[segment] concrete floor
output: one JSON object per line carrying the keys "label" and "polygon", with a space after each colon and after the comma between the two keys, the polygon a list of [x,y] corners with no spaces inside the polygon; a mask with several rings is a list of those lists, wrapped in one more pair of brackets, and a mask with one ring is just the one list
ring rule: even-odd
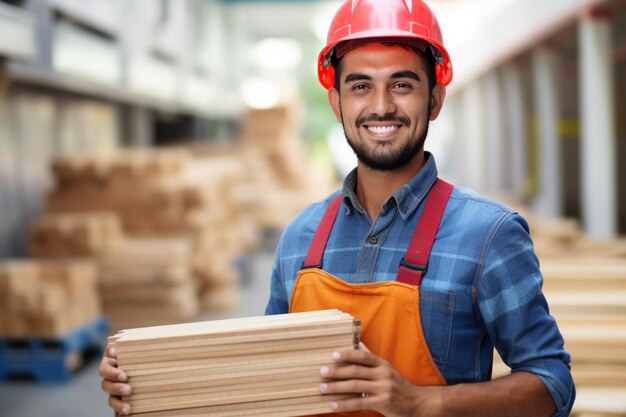
{"label": "concrete floor", "polygon": [[[101,390],[100,386],[101,380],[98,374],[98,360],[94,360],[79,371],[69,383],[57,385],[38,385],[32,382],[12,382],[0,384],[0,416],[5,417],[112,417],[112,411],[108,406],[107,397]],[[242,285],[242,297],[240,308],[235,312],[227,316],[217,317],[202,317],[207,320],[262,315],[269,296],[271,267],[273,259],[273,253],[260,253],[248,259],[247,270]]]}

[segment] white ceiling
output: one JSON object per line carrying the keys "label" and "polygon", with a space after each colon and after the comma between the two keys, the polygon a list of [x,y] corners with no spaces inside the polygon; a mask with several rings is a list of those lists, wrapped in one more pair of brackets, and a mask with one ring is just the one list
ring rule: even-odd
{"label": "white ceiling", "polygon": [[[289,37],[300,39],[309,35],[313,29],[315,18],[322,21],[318,26],[327,27],[334,13],[343,1],[339,0],[311,0],[307,1],[287,1],[261,2],[239,1],[226,5],[233,19],[233,23],[245,29],[253,38],[260,37]],[[451,21],[456,28],[460,25],[472,26],[472,24],[478,24],[483,19],[472,19],[467,17],[478,15],[484,16],[496,12],[513,0],[427,0],[426,2],[432,7],[441,22],[445,38],[452,35],[446,36],[446,22]]]}

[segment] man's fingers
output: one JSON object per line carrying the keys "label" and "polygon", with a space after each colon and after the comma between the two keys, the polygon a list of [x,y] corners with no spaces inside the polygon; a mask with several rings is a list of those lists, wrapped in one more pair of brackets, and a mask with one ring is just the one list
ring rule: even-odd
{"label": "man's fingers", "polygon": [[107,356],[111,358],[117,358],[117,354],[114,346],[107,346],[105,353],[105,356]]}
{"label": "man's fingers", "polygon": [[383,360],[370,352],[365,350],[356,350],[337,351],[332,353],[332,359],[335,361],[336,365],[323,366],[320,370],[320,375],[325,378],[346,380],[353,379],[372,380],[376,378],[375,372],[375,368],[383,364]]}
{"label": "man's fingers", "polygon": [[320,375],[324,378],[339,380],[350,380],[354,379],[365,380],[372,380],[376,379],[376,374],[374,368],[372,368],[354,364],[345,364],[347,365],[323,366],[320,370]]}
{"label": "man's fingers", "polygon": [[325,382],[320,385],[320,392],[323,394],[337,394],[354,393],[355,395],[359,395],[365,398],[369,392],[372,392],[373,387],[371,382],[362,380],[345,380],[347,381]]}
{"label": "man's fingers", "polygon": [[368,402],[368,398],[364,397],[355,397],[355,398],[343,400],[335,401],[331,402],[330,407],[335,412],[339,412],[362,411],[372,409],[370,402]]}
{"label": "man's fingers", "polygon": [[109,345],[105,352],[99,366],[99,374],[103,379],[101,384],[103,391],[109,394],[109,406],[116,412],[116,416],[122,416],[129,415],[131,411],[130,405],[122,401],[120,397],[127,396],[132,393],[132,389],[130,385],[126,383],[128,379],[127,375],[117,367],[117,355],[115,349]]}
{"label": "man's fingers", "polygon": [[111,381],[127,382],[127,375],[117,367],[117,363],[116,359],[107,357],[105,356],[101,362],[99,368],[99,374],[103,379]]}
{"label": "man's fingers", "polygon": [[130,414],[131,409],[129,404],[125,403],[124,403],[118,398],[114,396],[110,396],[109,399],[109,406],[113,409],[120,415],[126,415]]}
{"label": "man's fingers", "polygon": [[130,385],[126,384],[107,380],[103,380],[101,386],[103,390],[110,395],[119,396],[127,396],[132,393],[132,389]]}
{"label": "man's fingers", "polygon": [[335,362],[339,362],[352,363],[359,364],[365,366],[374,367],[379,365],[382,363],[382,359],[367,350],[361,350],[351,349],[353,350],[348,350],[333,352],[332,357]]}

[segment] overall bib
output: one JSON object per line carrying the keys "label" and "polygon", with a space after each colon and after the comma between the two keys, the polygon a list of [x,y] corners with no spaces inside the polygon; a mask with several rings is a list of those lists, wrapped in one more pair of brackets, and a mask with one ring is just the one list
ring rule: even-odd
{"label": "overall bib", "polygon": [[[427,197],[423,211],[419,220],[406,253],[399,267],[396,280],[359,284],[348,283],[321,269],[322,256],[342,199],[341,194],[332,200],[314,236],[302,268],[298,273],[291,297],[290,312],[298,312],[329,309],[338,309],[350,314],[362,322],[361,339],[374,354],[388,361],[406,378],[415,385],[445,385],[446,381],[435,365],[425,340],[420,317],[420,296],[419,285],[426,266],[438,227],[453,186],[437,178]],[[319,416],[377,416],[378,412],[363,412],[323,414]]]}

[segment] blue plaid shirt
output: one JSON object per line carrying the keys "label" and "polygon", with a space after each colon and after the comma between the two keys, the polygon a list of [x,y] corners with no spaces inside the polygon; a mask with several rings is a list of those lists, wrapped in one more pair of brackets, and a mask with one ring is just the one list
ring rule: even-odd
{"label": "blue plaid shirt", "polygon": [[[563,349],[564,342],[554,319],[549,315],[548,306],[541,289],[543,280],[526,221],[508,207],[463,188],[455,187],[445,210],[421,285],[420,311],[426,341],[435,362],[449,384],[486,380],[494,346],[512,371],[528,371],[540,377],[546,385],[559,411],[554,416],[568,416],[574,401],[575,389],[569,367],[570,355]],[[428,191],[438,175],[434,157],[428,153],[426,163],[417,175],[385,201],[377,218],[372,222],[354,193],[357,174],[356,169],[346,177],[342,192],[344,197],[323,256],[322,269],[350,283],[395,280],[396,274],[423,208],[423,203]],[[286,313],[297,273],[302,264],[315,231],[334,194],[310,206],[287,226],[278,245],[272,276],[271,295],[265,314]]]}

